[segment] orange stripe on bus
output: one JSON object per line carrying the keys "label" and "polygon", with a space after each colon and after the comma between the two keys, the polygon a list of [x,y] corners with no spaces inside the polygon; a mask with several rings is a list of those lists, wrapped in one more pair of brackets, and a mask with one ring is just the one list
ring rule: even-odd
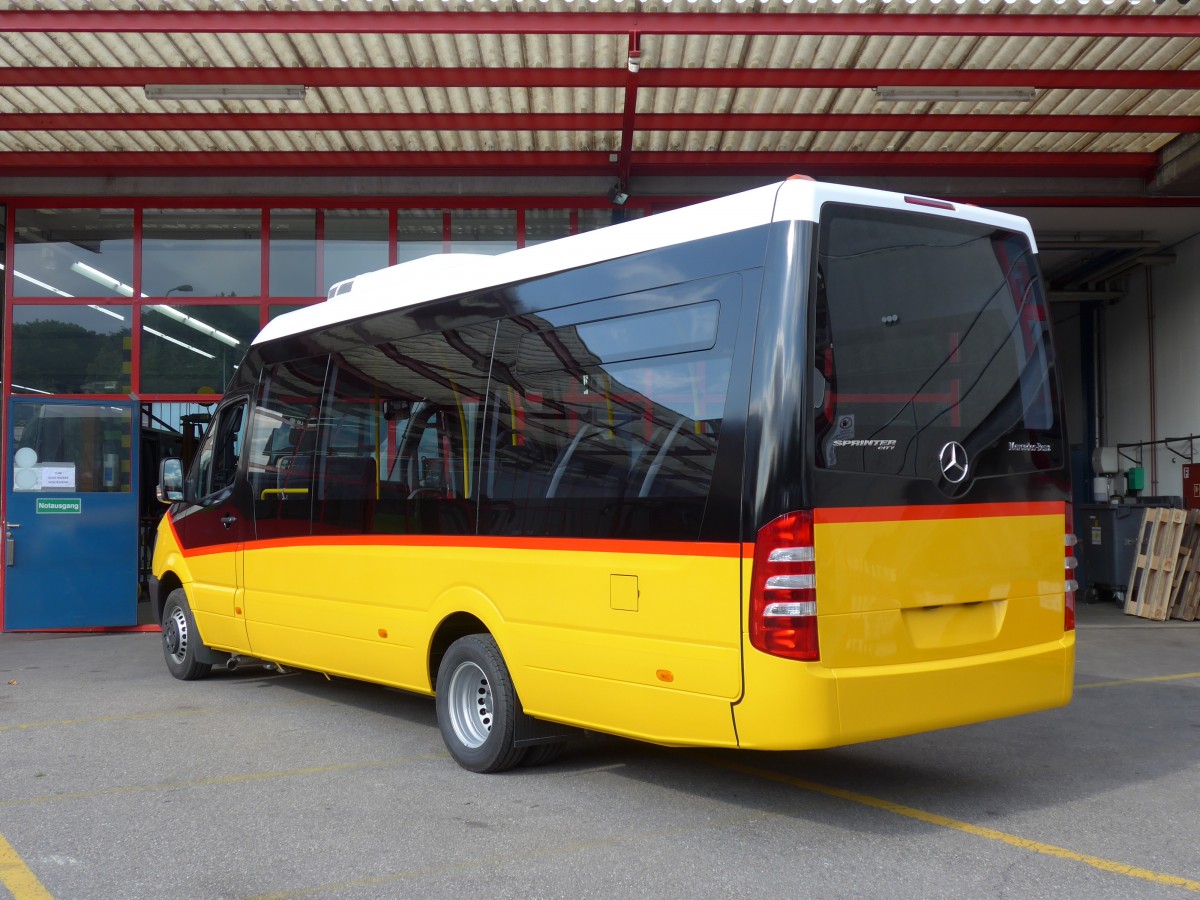
{"label": "orange stripe on bus", "polygon": [[303,537],[271,539],[246,543],[246,549],[265,549],[322,546],[388,546],[414,548],[473,549],[494,550],[526,550],[736,558],[742,555],[739,543],[701,543],[624,540],[549,538],[510,538],[491,536],[445,535],[316,535]]}
{"label": "orange stripe on bus", "polygon": [[165,517],[175,544],[185,558],[222,553],[228,553],[236,551],[239,546],[239,542],[231,542],[193,547],[187,547],[181,538],[175,526],[172,518],[169,514]]}
{"label": "orange stripe on bus", "polygon": [[817,508],[814,512],[815,524],[832,524],[899,521],[915,521],[937,519],[958,519],[1058,515],[1065,515],[1065,503],[1061,501],[1024,502],[900,506],[892,507]]}
{"label": "orange stripe on bus", "polygon": [[241,549],[244,545],[237,543],[223,543],[189,548],[181,546],[181,551],[184,557],[188,558],[214,554],[231,553]]}
{"label": "orange stripe on bus", "polygon": [[[184,547],[171,521],[171,531],[186,557],[233,552],[242,547],[255,550],[310,546],[387,546],[417,548],[523,550],[709,557],[714,558],[753,558],[754,543],[701,543],[624,540],[446,535],[320,535],[251,541],[243,545],[228,543],[189,548]],[[814,511],[815,524],[837,524],[1054,515],[1065,515],[1065,504],[1060,501],[876,507],[819,508]]]}

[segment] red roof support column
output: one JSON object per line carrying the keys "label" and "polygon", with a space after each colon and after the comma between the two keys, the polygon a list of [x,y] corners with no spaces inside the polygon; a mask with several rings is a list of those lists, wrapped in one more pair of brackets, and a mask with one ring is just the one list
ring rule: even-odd
{"label": "red roof support column", "polygon": [[618,156],[618,181],[621,188],[627,191],[632,162],[633,135],[636,112],[638,83],[641,61],[641,53],[638,33],[634,32],[629,35],[629,45],[622,117],[620,145]]}

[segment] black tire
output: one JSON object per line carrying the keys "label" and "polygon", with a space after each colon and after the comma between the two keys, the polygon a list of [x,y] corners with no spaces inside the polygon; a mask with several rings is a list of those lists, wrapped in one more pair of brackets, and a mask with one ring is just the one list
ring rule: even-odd
{"label": "black tire", "polygon": [[170,593],[165,604],[161,626],[164,656],[168,669],[175,678],[186,681],[199,679],[208,675],[211,670],[211,664],[198,661],[196,652],[201,642],[184,590],[180,588]]}
{"label": "black tire", "polygon": [[460,766],[475,773],[493,773],[508,770],[520,763],[526,752],[525,748],[513,746],[517,719],[522,716],[510,675],[495,640],[488,633],[461,637],[449,647],[439,667],[436,688],[437,719],[443,739],[451,755]]}
{"label": "black tire", "polygon": [[545,765],[554,762],[561,756],[567,745],[565,741],[554,741],[554,742],[532,745],[528,747],[526,754],[520,765],[524,767],[532,767]]}

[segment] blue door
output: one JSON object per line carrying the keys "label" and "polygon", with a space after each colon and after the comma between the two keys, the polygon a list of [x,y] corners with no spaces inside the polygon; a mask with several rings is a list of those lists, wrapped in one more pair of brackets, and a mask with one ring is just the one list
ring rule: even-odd
{"label": "blue door", "polygon": [[137,566],[138,510],[136,467],[135,404],[127,401],[11,400],[6,487],[4,630],[50,629],[134,625],[137,618],[138,582]]}

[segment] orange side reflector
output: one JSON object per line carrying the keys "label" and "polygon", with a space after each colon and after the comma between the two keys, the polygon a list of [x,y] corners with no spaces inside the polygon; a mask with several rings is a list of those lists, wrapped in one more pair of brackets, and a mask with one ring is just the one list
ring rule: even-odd
{"label": "orange side reflector", "polygon": [[674,681],[674,676],[672,671],[659,669],[656,673],[657,678],[664,683],[670,683]]}

